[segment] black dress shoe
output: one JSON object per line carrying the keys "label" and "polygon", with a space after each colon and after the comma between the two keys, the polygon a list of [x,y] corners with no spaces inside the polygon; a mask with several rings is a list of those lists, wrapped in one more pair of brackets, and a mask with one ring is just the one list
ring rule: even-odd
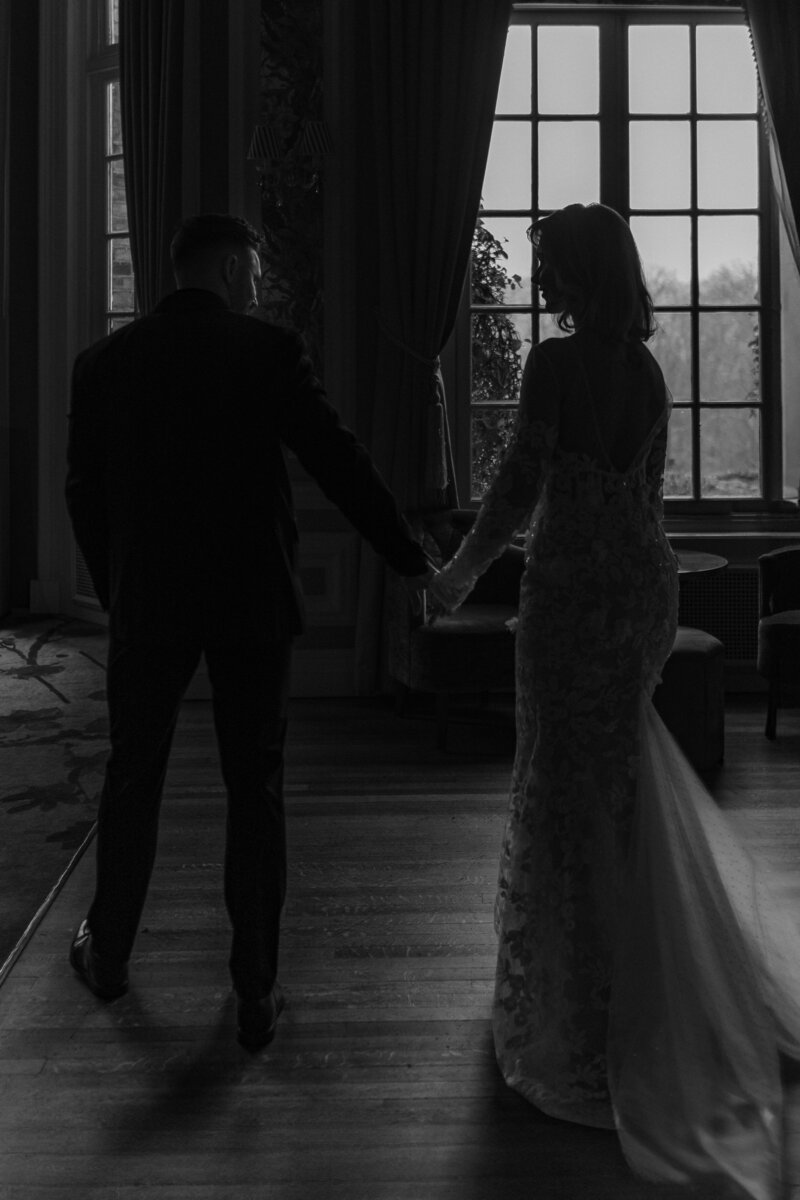
{"label": "black dress shoe", "polygon": [[239,997],[237,1012],[238,1023],[237,1032],[237,1039],[242,1046],[251,1051],[257,1051],[270,1043],[275,1035],[278,1018],[284,1007],[284,998],[280,985],[276,983],[269,995],[258,997]]}
{"label": "black dress shoe", "polygon": [[69,957],[70,964],[89,989],[100,998],[109,1001],[117,999],[128,991],[128,972],[126,963],[108,959],[97,954],[92,947],[92,937],[87,921],[83,920],[72,942]]}

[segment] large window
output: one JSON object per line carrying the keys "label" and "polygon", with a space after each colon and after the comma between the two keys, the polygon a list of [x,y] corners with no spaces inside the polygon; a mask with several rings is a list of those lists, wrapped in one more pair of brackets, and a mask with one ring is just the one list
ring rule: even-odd
{"label": "large window", "polygon": [[580,11],[538,8],[515,15],[509,34],[473,252],[469,300],[471,384],[468,444],[470,496],[482,495],[513,425],[522,369],[532,342],[560,333],[532,287],[532,248],[525,232],[534,218],[574,201],[609,203],[631,222],[657,309],[658,333],[651,343],[674,396],[665,492],[681,509],[762,508],[782,497],[777,373],[774,368],[773,290],[776,286],[770,192],[758,112],[756,75],[746,26],[740,13]]}
{"label": "large window", "polygon": [[[86,151],[88,189],[84,227],[88,287],[80,299],[82,322],[80,342],[84,345],[129,323],[134,317],[134,282],[128,225],[121,126],[119,48],[119,0],[96,0],[88,11],[87,32],[89,55],[87,66],[88,136]],[[83,555],[73,541],[70,588],[71,599],[81,611],[100,608]]]}
{"label": "large window", "polygon": [[114,79],[105,83],[105,145],[104,149],[105,221],[104,227],[106,272],[104,295],[107,329],[111,332],[132,320],[134,315],[134,282],[128,225],[121,129],[119,79]]}

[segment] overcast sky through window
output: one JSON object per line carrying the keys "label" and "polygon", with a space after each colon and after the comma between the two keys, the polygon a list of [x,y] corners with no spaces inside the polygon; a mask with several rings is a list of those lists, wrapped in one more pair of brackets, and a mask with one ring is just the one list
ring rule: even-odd
{"label": "overcast sky through window", "polygon": [[[630,184],[632,208],[646,211],[630,221],[647,271],[670,272],[687,285],[690,277],[690,221],[688,215],[646,216],[648,209],[688,209],[690,202],[690,31],[687,26],[642,24],[629,29]],[[758,203],[756,74],[745,25],[700,25],[697,31],[698,207],[731,210],[755,208]],[[586,26],[541,26],[538,39],[538,113],[586,119],[539,123],[539,203],[543,209],[599,199],[599,30]],[[495,123],[483,191],[484,209],[527,209],[531,202],[530,120],[531,112],[531,39],[528,27],[510,27],[496,113],[520,119]],[[754,215],[733,213],[698,218],[699,277],[701,281],[722,265],[757,267],[758,221]],[[527,280],[531,273],[531,249],[525,233],[530,217],[487,218],[492,233],[506,241],[508,271]],[[750,114],[748,120],[718,119],[732,115]],[[514,302],[528,301],[518,292]]]}

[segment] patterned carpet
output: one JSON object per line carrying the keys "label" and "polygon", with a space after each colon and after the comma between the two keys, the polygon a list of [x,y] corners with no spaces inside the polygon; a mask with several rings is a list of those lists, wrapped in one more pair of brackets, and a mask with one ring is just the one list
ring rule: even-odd
{"label": "patterned carpet", "polygon": [[0,967],[6,960],[35,914],[92,830],[107,751],[107,721],[105,701],[105,663],[107,635],[102,628],[62,616],[8,619],[0,629]]}

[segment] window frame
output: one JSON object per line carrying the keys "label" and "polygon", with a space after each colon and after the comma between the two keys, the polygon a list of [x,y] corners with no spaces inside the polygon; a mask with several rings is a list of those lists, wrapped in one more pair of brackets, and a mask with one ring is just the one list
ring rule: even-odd
{"label": "window frame", "polygon": [[[700,215],[727,215],[731,210],[697,209],[695,151],[698,121],[730,119],[731,114],[687,113],[692,147],[690,208],[686,210],[636,210],[629,205],[628,145],[631,120],[651,119],[649,114],[628,114],[627,39],[630,24],[737,25],[746,23],[742,8],[724,7],[569,5],[515,5],[509,25],[594,25],[599,27],[600,91],[598,116],[600,147],[600,200],[620,211],[623,217],[689,214],[693,230]],[[763,124],[756,111],[759,203],[758,212],[760,289],[758,304],[722,306],[729,311],[757,311],[759,320],[760,367],[760,467],[762,491],[761,497],[671,498],[665,502],[668,517],[711,520],[718,526],[721,518],[749,516],[762,519],[771,514],[797,511],[797,505],[783,499],[782,405],[780,365],[780,283],[777,206],[771,182],[769,156]],[[480,502],[471,498],[471,287],[467,276],[454,334],[442,358],[454,397],[451,413],[458,490],[463,504],[476,508]],[[698,304],[697,239],[692,237],[692,291],[688,305],[663,305],[669,311],[689,311],[692,330],[692,375],[693,483],[699,493],[699,424],[702,411],[699,401],[699,314],[716,306]],[[570,120],[562,115],[537,114],[534,107],[525,117],[531,121],[532,179],[537,175],[537,120]],[[501,311],[531,313],[533,344],[539,340],[539,297],[534,294],[529,305],[504,305]],[[693,96],[696,73],[695,38],[690,38],[690,84]],[[521,209],[485,209],[486,217],[520,216]],[[734,402],[714,403],[714,409],[751,407]],[[523,114],[503,113],[497,120],[519,120]],[[535,54],[532,66],[532,91],[537,87]],[[675,120],[675,114],[658,114],[652,119]],[[575,114],[573,120],[587,120],[587,116]],[[619,68],[608,70],[609,60]]]}
{"label": "window frame", "polygon": [[113,310],[111,300],[110,246],[113,238],[130,237],[130,230],[112,232],[108,228],[108,164],[113,160],[123,161],[123,153],[109,153],[107,138],[107,87],[120,79],[120,62],[119,43],[110,41],[112,0],[97,0],[93,10],[89,52],[86,69],[88,90],[87,169],[87,259],[89,288],[88,335],[94,341],[111,332],[112,321],[131,320],[135,317],[135,309]]}

